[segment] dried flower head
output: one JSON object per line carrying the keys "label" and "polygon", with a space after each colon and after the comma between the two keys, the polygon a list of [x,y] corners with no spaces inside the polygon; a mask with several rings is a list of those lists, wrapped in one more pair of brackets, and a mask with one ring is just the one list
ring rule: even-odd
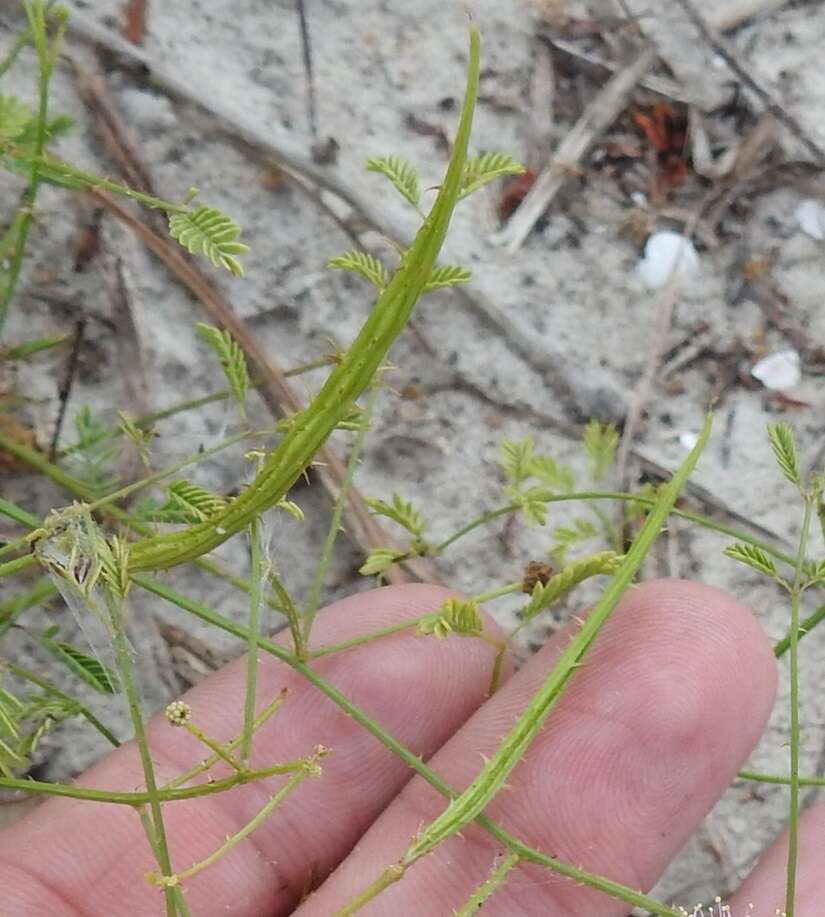
{"label": "dried flower head", "polygon": [[525,594],[532,595],[535,586],[539,583],[546,585],[554,572],[553,567],[546,563],[538,561],[530,561],[526,566],[523,573],[522,582],[522,590]]}

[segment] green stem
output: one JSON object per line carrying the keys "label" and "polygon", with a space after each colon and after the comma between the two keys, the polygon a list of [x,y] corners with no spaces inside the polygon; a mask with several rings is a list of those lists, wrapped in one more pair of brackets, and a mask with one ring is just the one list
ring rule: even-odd
{"label": "green stem", "polygon": [[155,794],[148,792],[126,792],[105,790],[25,779],[0,777],[0,788],[20,791],[32,794],[62,797],[88,801],[135,807],[147,806],[155,798],[163,804],[209,796],[273,776],[289,774],[306,768],[306,759],[295,760],[261,769],[239,772],[230,777],[214,780],[188,787],[176,787],[169,789],[157,789]]}
{"label": "green stem", "polygon": [[507,584],[478,594],[473,596],[472,600],[479,604],[485,603],[507,595],[523,592],[523,583],[521,582]]}
{"label": "green stem", "polygon": [[34,563],[34,559],[33,555],[24,555],[24,556],[8,562],[0,564],[0,578],[12,575],[28,568]]}
{"label": "green stem", "polygon": [[255,717],[255,708],[257,693],[258,640],[259,635],[262,583],[264,575],[264,565],[262,556],[261,533],[261,521],[257,517],[249,527],[250,547],[250,575],[252,590],[250,597],[249,628],[249,635],[247,643],[247,671],[246,678],[243,729],[240,756],[244,765],[248,764],[251,754]]}
{"label": "green stem", "polygon": [[[225,755],[231,756],[231,752],[240,745],[242,738],[241,733],[230,742],[222,746],[220,753],[216,750],[213,755],[166,783],[160,791],[161,795],[165,790],[179,787],[187,783],[195,777],[207,771],[221,759],[226,760]],[[267,706],[255,720],[254,725],[255,730],[259,729],[283,704],[286,698],[286,691],[283,691],[280,696]],[[236,767],[232,758],[233,767]]]}
{"label": "green stem", "polygon": [[[221,401],[225,401],[234,397],[233,391],[228,388],[213,393],[184,401],[158,411],[147,414],[135,421],[139,429],[147,430],[160,421],[197,408]],[[114,439],[124,436],[121,427],[104,429],[82,442],[76,442],[62,451],[60,456],[67,456],[107,439]],[[327,366],[335,362],[333,356],[325,356],[291,368],[282,373],[286,379]],[[259,379],[252,382],[252,387],[258,387],[263,384]]]}
{"label": "green stem", "polygon": [[[746,533],[702,515],[674,507],[671,515],[694,522],[702,527],[731,537],[738,541],[761,548],[769,555],[793,567],[796,563],[796,558]],[[540,501],[548,504],[569,502],[599,500],[610,500],[622,502],[636,503],[652,507],[656,505],[656,499],[625,492],[593,490],[553,495],[549,495]],[[518,504],[512,503],[484,513],[461,528],[431,549],[431,554],[440,554],[454,543],[476,529],[502,516],[520,511],[522,507]]]}
{"label": "green stem", "polygon": [[190,455],[161,470],[121,488],[94,501],[89,504],[90,512],[108,507],[145,488],[157,483],[191,465],[200,463],[206,458],[216,454],[248,438],[255,436],[268,435],[270,431],[264,431],[257,433],[245,431],[228,438],[212,447]]}
{"label": "green stem", "polygon": [[378,388],[374,387],[364,410],[353,447],[347,465],[345,474],[334,507],[328,532],[319,562],[317,566],[303,615],[304,623],[303,633],[305,642],[309,642],[311,631],[319,605],[321,592],[332,556],[350,490],[369,428]]}
{"label": "green stem", "polygon": [[[777,785],[784,785],[789,786],[792,778],[779,775],[768,774],[748,771],[740,771],[737,775],[738,779],[767,783]],[[825,786],[825,777],[800,777],[798,779],[799,786]]]}
{"label": "green stem", "polygon": [[216,516],[185,531],[156,536],[137,543],[130,552],[130,569],[134,572],[165,569],[195,558],[213,549],[237,532],[247,527],[252,519],[282,499],[362,393],[373,381],[394,342],[406,325],[434,267],[460,193],[478,84],[479,64],[479,37],[477,27],[471,26],[467,84],[460,122],[449,165],[433,207],[390,282],[381,293],[357,337],[338,365],[334,367],[320,391],[309,406],[301,412],[277,447],[269,456],[254,482]]}
{"label": "green stem", "polygon": [[268,573],[269,584],[274,590],[281,607],[281,611],[286,618],[288,628],[292,637],[294,650],[299,658],[306,658],[306,650],[301,623],[300,613],[290,594],[274,570],[270,569]]}
{"label": "green stem", "polygon": [[432,612],[424,615],[382,628],[336,644],[321,647],[317,649],[308,651],[305,656],[306,660],[316,659],[353,648],[393,634],[416,628],[421,622],[431,617]]}
{"label": "green stem", "polygon": [[401,862],[408,864],[427,854],[447,838],[459,831],[480,814],[500,789],[515,766],[521,759],[561,697],[566,685],[604,624],[631,583],[653,544],[708,440],[711,429],[711,418],[708,416],[696,445],[672,479],[663,489],[660,497],[630,548],[621,566],[577,634],[570,642],[548,677],[533,697],[516,723],[468,789],[452,802],[412,844]]}
{"label": "green stem", "polygon": [[18,36],[18,37],[9,52],[0,64],[0,77],[4,76],[14,63],[20,52],[32,39],[32,33],[29,27]]}
{"label": "green stem", "polygon": [[[62,38],[65,25],[60,25],[51,48],[49,47],[46,17],[42,0],[34,0],[24,3],[29,22],[29,32],[37,53],[39,68],[39,101],[34,149],[36,159],[42,158],[47,134],[49,88],[56,57]],[[34,207],[41,182],[39,163],[31,162],[29,184],[24,194],[18,214],[17,241],[7,274],[6,284],[0,296],[0,336],[7,316],[9,306],[17,287],[30,231],[34,218]]]}
{"label": "green stem", "polygon": [[29,528],[37,528],[40,524],[39,518],[12,503],[4,498],[0,497],[0,513]]}
{"label": "green stem", "polygon": [[40,175],[55,183],[74,190],[104,190],[140,203],[152,209],[162,210],[167,213],[189,213],[192,208],[187,205],[168,201],[130,187],[122,183],[84,170],[56,157],[46,154],[41,147],[33,153],[7,140],[0,147],[0,153],[30,167]]}
{"label": "green stem", "polygon": [[[457,794],[415,754],[349,700],[345,695],[315,672],[310,666],[280,645],[262,636],[259,647],[289,666],[325,695],[343,711],[365,729],[437,791],[448,799],[455,799]],[[634,907],[643,908],[660,917],[684,917],[679,911],[621,884],[604,878],[537,851],[520,841],[482,813],[476,820],[493,837],[524,860],[547,868],[574,881],[603,892]],[[178,593],[150,577],[140,575],[133,577],[133,581],[142,588],[169,601],[200,619],[242,639],[247,639],[246,629],[230,619],[220,615],[202,604]]]}
{"label": "green stem", "polygon": [[793,588],[791,594],[791,616],[789,653],[790,669],[790,793],[789,808],[787,874],[785,911],[786,917],[794,917],[798,851],[799,790],[800,786],[799,771],[800,732],[799,727],[799,681],[798,650],[800,611],[800,600],[805,578],[805,556],[812,518],[814,498],[806,493]]}
{"label": "green stem", "polygon": [[213,864],[224,855],[230,851],[261,825],[273,811],[295,787],[310,775],[309,771],[305,770],[294,775],[243,828],[231,836],[217,849],[212,854],[185,870],[171,877],[150,876],[150,882],[164,887],[172,887],[196,875]]}
{"label": "green stem", "polygon": [[382,872],[366,889],[356,896],[342,908],[335,912],[335,917],[350,917],[392,885],[402,879],[407,869],[405,864],[394,864]]}
{"label": "green stem", "polygon": [[192,723],[186,723],[183,727],[187,731],[195,738],[209,748],[213,753],[216,760],[220,759],[231,766],[234,770],[239,772],[243,770],[242,766],[230,753],[224,746],[204,733],[199,727]]}
{"label": "green stem", "polygon": [[[0,450],[7,451],[58,484],[74,496],[88,503],[94,502],[95,494],[89,487],[51,462],[41,453],[11,439],[0,430]],[[249,583],[227,571],[216,561],[200,557],[193,561],[198,567],[249,594],[252,587]],[[127,513],[115,506],[104,506],[104,511],[137,533],[146,535],[151,533],[151,528],[131,518]],[[20,539],[16,542],[0,549],[0,557],[7,550],[13,547],[27,547],[26,539]],[[285,610],[268,595],[266,603],[281,613],[286,614]],[[35,560],[31,557],[31,564]]]}
{"label": "green stem", "polygon": [[520,864],[519,854],[511,853],[502,858],[500,863],[487,880],[478,887],[468,901],[455,913],[455,917],[472,917],[504,883],[512,870]]}
{"label": "green stem", "polygon": [[[140,701],[134,677],[133,668],[123,624],[124,609],[122,605],[112,594],[107,591],[107,605],[111,622],[111,629],[120,679],[126,696],[146,784],[152,818],[158,863],[163,875],[172,876],[172,869],[162,812],[151,754],[140,708]],[[167,917],[175,917],[176,907],[169,889],[165,894]]]}

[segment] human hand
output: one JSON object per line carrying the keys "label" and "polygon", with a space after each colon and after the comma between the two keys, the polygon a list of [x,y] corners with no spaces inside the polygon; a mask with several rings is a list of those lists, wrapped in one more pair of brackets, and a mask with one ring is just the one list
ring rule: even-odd
{"label": "human hand", "polygon": [[[726,787],[758,741],[773,703],[777,673],[771,647],[754,618],[733,599],[711,588],[680,581],[658,581],[633,588],[611,617],[541,733],[486,812],[528,845],[634,888],[650,888]],[[368,733],[303,678],[272,657],[262,657],[257,682],[262,703],[289,689],[284,707],[255,734],[253,765],[305,757],[319,742],[331,748],[320,779],[305,782],[247,839],[183,887],[193,917],[299,914],[303,917],[330,917],[404,853],[413,835],[444,809],[445,800]],[[320,660],[313,667],[408,747],[430,759],[430,766],[455,789],[467,786],[553,665],[571,631],[557,633],[542,650],[486,700],[494,649],[482,641],[458,637],[441,641],[405,632]],[[161,893],[142,879],[156,867],[137,818],[127,806],[54,798],[0,836],[0,882],[3,917],[140,917],[163,913]],[[413,865],[403,879],[363,909],[364,914],[434,917],[451,915],[488,876],[501,846],[478,826],[472,826]],[[174,866],[180,870],[205,857],[254,816],[282,777],[202,798],[165,804],[164,815]],[[536,866],[520,867],[483,908],[492,915],[623,917],[629,906]],[[319,618],[313,636],[320,645],[338,642],[435,609],[450,594],[433,586],[407,586],[377,590],[338,602]],[[241,659],[215,674],[185,697],[199,726],[219,741],[228,741],[240,731],[245,675]],[[733,916],[771,917],[784,905],[785,845],[781,839],[766,855],[730,903]],[[820,850],[825,839],[825,806],[802,817],[796,916],[821,916],[825,887]],[[159,780],[169,779],[203,759],[203,746],[159,716],[148,729]],[[131,744],[110,755],[81,778],[82,785],[133,791],[144,780],[136,749]]]}

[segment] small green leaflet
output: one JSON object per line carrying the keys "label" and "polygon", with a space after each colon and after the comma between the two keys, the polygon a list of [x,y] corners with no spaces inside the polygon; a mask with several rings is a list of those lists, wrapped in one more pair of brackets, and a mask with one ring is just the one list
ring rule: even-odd
{"label": "small green leaflet", "polygon": [[218,357],[237,404],[242,408],[251,384],[246,359],[241,347],[232,337],[229,332],[204,323],[198,322],[196,328],[203,339],[212,349]]}
{"label": "small green leaflet", "polygon": [[192,254],[202,253],[217,267],[223,267],[235,276],[241,277],[244,273],[242,265],[236,256],[249,252],[249,247],[237,240],[241,233],[241,227],[230,218],[215,208],[202,206],[186,213],[175,213],[169,216],[169,225],[170,235]]}
{"label": "small green leaflet", "polygon": [[612,424],[600,422],[594,419],[587,424],[583,438],[583,445],[591,461],[591,475],[595,481],[601,480],[614,461],[619,443],[620,438],[617,430]]}
{"label": "small green leaflet", "polygon": [[737,543],[724,549],[724,554],[773,579],[779,579],[778,571],[773,561],[762,548],[752,545]]}
{"label": "small green leaflet", "polygon": [[365,562],[359,569],[360,574],[366,576],[378,575],[383,573],[398,559],[405,556],[403,552],[396,551],[388,549],[377,549],[370,552]]}
{"label": "small green leaflet", "polygon": [[786,423],[768,425],[768,433],[776,460],[785,477],[797,487],[801,487],[802,479],[793,429]]}
{"label": "small green leaflet", "polygon": [[329,259],[327,263],[329,267],[346,270],[360,275],[368,280],[381,292],[389,282],[389,273],[382,263],[375,257],[368,253],[356,250],[350,250],[340,255]]}
{"label": "small green leaflet", "polygon": [[500,177],[521,174],[526,171],[524,166],[507,154],[494,152],[490,152],[473,157],[465,163],[459,199],[466,197],[486,184]]}
{"label": "small green leaflet", "polygon": [[100,693],[105,694],[115,694],[120,692],[120,686],[116,676],[96,658],[85,653],[68,643],[53,638],[58,629],[54,626],[42,634],[39,641],[52,655],[86,683]]}
{"label": "small green leaflet", "polygon": [[169,485],[169,500],[167,505],[160,509],[178,509],[184,513],[188,519],[200,522],[205,521],[228,506],[224,498],[185,480],[178,480]]}
{"label": "small green leaflet", "polygon": [[422,537],[425,524],[422,514],[415,508],[411,502],[403,500],[397,493],[393,493],[390,505],[384,501],[375,499],[366,499],[366,503],[375,514],[388,518],[396,522],[418,539]]}
{"label": "small green leaflet", "polygon": [[388,156],[368,159],[366,165],[368,171],[380,173],[387,177],[395,188],[408,202],[417,207],[420,200],[420,184],[417,170],[404,158],[397,156]]}
{"label": "small green leaflet", "polygon": [[511,441],[505,439],[501,444],[499,450],[499,463],[507,478],[514,484],[519,484],[526,478],[530,476],[530,465],[533,458],[534,444],[532,437],[525,437],[524,439]]}
{"label": "small green leaflet", "polygon": [[0,93],[0,139],[7,140],[15,140],[23,134],[32,118],[32,113],[28,106],[15,96]]}
{"label": "small green leaflet", "polygon": [[432,272],[429,279],[423,288],[423,293],[428,293],[440,289],[454,286],[459,284],[468,282],[471,278],[472,274],[468,269],[458,266],[452,265],[443,265],[435,268]]}

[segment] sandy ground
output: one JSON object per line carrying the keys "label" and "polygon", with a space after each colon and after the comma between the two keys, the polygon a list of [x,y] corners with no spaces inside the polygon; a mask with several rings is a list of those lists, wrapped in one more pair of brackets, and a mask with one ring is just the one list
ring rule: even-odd
{"label": "sandy ground", "polygon": [[[435,538],[502,500],[496,457],[500,440],[532,435],[541,450],[572,464],[588,483],[578,437],[588,415],[621,419],[655,348],[674,369],[658,375],[627,466],[633,482],[653,465],[673,470],[685,456],[685,435],[698,431],[710,399],[716,399],[715,433],[696,473],[690,506],[735,526],[749,518],[785,549],[792,547],[802,510],[774,467],[763,429],[778,418],[795,424],[803,455],[811,462],[821,446],[823,312],[822,245],[801,231],[794,214],[799,202],[822,193],[813,170],[775,167],[762,180],[736,185],[717,226],[698,226],[699,272],[674,295],[671,327],[657,340],[656,321],[667,305],[667,294],[646,290],[635,272],[646,229],[681,229],[713,183],[693,177],[663,205],[649,200],[647,161],[609,162],[601,137],[594,155],[576,169],[520,252],[512,253],[494,242],[500,184],[469,199],[456,216],[443,259],[473,268],[466,297],[444,292],[422,302],[413,329],[399,341],[357,482],[364,493],[385,498],[394,490],[424,506]],[[242,222],[251,248],[244,281],[214,276],[259,340],[283,367],[309,360],[352,338],[370,305],[366,285],[325,268],[326,259],[352,246],[329,215],[197,107],[173,98],[133,72],[111,67],[106,82],[163,196],[181,198],[189,185]],[[437,183],[447,156],[437,131],[452,136],[466,57],[465,14],[458,3],[327,0],[306,3],[313,54],[318,136],[338,143],[338,164],[317,168],[369,203],[386,228],[408,238],[416,221],[385,182],[363,170],[365,157],[400,152],[419,165],[425,186]],[[200,100],[235,112],[275,144],[308,157],[312,143],[298,21],[291,1],[153,3],[144,50]],[[585,6],[493,0],[471,4],[485,41],[481,95],[473,142],[475,150],[502,149],[541,168],[607,79],[604,72],[555,49],[553,119],[545,124],[548,96],[531,103],[530,83],[549,51],[534,35],[549,20],[580,49],[618,60],[626,40],[616,28],[601,42],[577,24],[617,13],[607,1]],[[71,418],[86,403],[110,421],[115,407],[133,411],[98,265],[72,273],[73,242],[89,210],[64,192],[45,189],[20,294],[7,331],[10,341],[70,329],[81,316],[88,321],[62,442],[72,440]],[[102,231],[107,248],[124,259],[148,384],[147,407],[156,410],[223,385],[219,370],[192,329],[201,309],[133,238],[107,218]],[[731,48],[818,144],[825,145],[825,83],[820,64],[825,17],[820,3],[800,3],[754,17],[726,36]],[[733,888],[784,819],[785,791],[736,783],[656,891],[663,897],[692,902]],[[765,106],[697,36],[678,4],[641,20],[671,66],[655,72],[678,81],[699,104],[717,154],[750,131]],[[674,521],[645,568],[645,576],[690,576],[731,590],[752,607],[772,637],[785,634],[789,607],[780,592],[720,554],[728,540]],[[515,523],[493,525],[438,561],[442,580],[472,593],[515,578],[527,559],[544,556],[554,527],[582,514],[558,509],[544,531]],[[203,639],[220,655],[239,648],[160,602],[136,595],[132,632],[148,708],[160,707],[180,689],[170,650],[155,622],[174,622]],[[273,522],[275,562],[299,597],[307,587],[326,527],[325,496],[305,486],[294,493],[309,520],[299,524],[281,515]],[[45,447],[51,439],[67,355],[62,352],[34,360],[3,381],[28,399],[19,413]],[[157,466],[220,440],[233,420],[224,407],[211,407],[159,424],[153,455]],[[803,750],[806,773],[820,773],[825,755],[825,706],[816,690],[825,644],[817,633],[803,643]],[[65,66],[55,81],[53,107],[78,119],[78,129],[60,144],[61,155],[95,171],[113,171]],[[67,725],[43,743],[37,773],[56,780],[77,773],[103,750],[95,738]],[[758,357],[787,347],[801,351],[802,379],[782,399],[748,379]],[[246,615],[237,593],[197,574],[176,574],[169,580],[239,621]],[[38,515],[68,499],[36,478],[4,475],[2,491]],[[751,764],[754,769],[786,771],[785,685],[770,727]],[[366,586],[356,573],[363,554],[344,539],[333,561],[327,600]],[[202,464],[195,479],[225,492],[244,478],[243,460],[239,451]],[[766,166],[812,157],[780,124]],[[25,619],[33,631],[57,621],[68,639],[76,635],[73,622],[56,604]],[[33,96],[33,59],[27,55],[4,82],[4,90]],[[77,3],[89,19],[111,26],[121,4],[116,0]],[[21,631],[8,637],[4,651],[45,663],[31,639]],[[646,147],[625,113],[607,137]],[[90,694],[88,702],[126,732],[125,711]],[[237,538],[219,552],[239,570],[246,564],[244,544]],[[15,204],[18,183],[2,176],[0,190],[8,210]],[[73,35],[68,50],[86,66],[93,61],[88,47]],[[4,46],[15,17],[5,2],[0,27]],[[746,281],[743,266],[762,257],[771,264]],[[295,384],[302,396],[319,386],[318,372]],[[639,89],[630,104],[645,107],[657,98]],[[256,401],[252,419],[263,426],[269,415]],[[511,622],[515,604],[501,603],[501,620]]]}

